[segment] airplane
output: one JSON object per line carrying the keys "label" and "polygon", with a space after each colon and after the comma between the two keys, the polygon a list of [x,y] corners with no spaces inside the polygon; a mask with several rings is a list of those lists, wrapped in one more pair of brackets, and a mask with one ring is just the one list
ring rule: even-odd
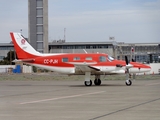
{"label": "airplane", "polygon": [[111,57],[107,54],[103,53],[49,53],[41,53],[37,51],[27,42],[23,36],[19,33],[10,32],[10,34],[17,56],[18,59],[16,59],[12,62],[22,62],[29,65],[44,69],[50,70],[56,72],[65,74],[70,75],[84,75],[84,82],[85,86],[91,86],[92,84],[92,80],[90,79],[91,75],[95,75],[94,85],[101,85],[101,81],[100,76],[105,75],[126,74],[126,79],[125,83],[127,86],[131,86],[132,82],[130,76],[131,74],[147,72],[151,70],[151,67],[147,65],[136,62],[129,62],[126,56],[125,57],[125,61],[121,60],[116,60]]}

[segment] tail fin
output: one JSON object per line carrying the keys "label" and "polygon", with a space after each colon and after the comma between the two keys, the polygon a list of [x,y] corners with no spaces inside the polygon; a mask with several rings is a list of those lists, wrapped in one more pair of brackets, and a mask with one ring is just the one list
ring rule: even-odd
{"label": "tail fin", "polygon": [[14,45],[15,50],[17,54],[18,59],[27,59],[34,58],[42,55],[40,54],[42,53],[37,52],[26,40],[22,37],[21,33],[15,33],[11,32],[10,34],[12,41]]}

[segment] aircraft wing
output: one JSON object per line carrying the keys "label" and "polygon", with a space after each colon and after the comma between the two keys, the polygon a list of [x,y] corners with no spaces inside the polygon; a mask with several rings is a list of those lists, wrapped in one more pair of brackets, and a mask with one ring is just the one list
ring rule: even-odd
{"label": "aircraft wing", "polygon": [[18,60],[16,59],[11,62],[34,62],[36,60],[34,59],[20,59]]}
{"label": "aircraft wing", "polygon": [[101,70],[97,68],[92,66],[90,66],[98,63],[94,61],[84,61],[82,62],[69,62],[67,63],[71,64],[75,66],[77,70],[79,70],[83,72],[84,71],[99,71]]}
{"label": "aircraft wing", "polygon": [[87,66],[90,68],[96,71],[100,71],[100,69],[92,66]]}

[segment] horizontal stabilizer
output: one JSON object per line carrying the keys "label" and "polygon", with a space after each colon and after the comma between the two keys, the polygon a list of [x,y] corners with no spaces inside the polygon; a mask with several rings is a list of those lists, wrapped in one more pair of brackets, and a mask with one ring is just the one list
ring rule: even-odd
{"label": "horizontal stabilizer", "polygon": [[36,60],[34,59],[22,59],[18,60],[16,59],[11,62],[16,62],[14,63],[19,62],[34,62]]}

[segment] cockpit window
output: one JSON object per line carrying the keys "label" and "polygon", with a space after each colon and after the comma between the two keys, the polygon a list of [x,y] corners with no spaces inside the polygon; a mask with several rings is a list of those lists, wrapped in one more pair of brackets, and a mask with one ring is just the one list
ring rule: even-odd
{"label": "cockpit window", "polygon": [[108,60],[111,61],[115,60],[114,59],[113,57],[109,56],[108,55]]}
{"label": "cockpit window", "polygon": [[106,61],[106,57],[104,56],[100,56],[99,59],[100,62],[105,62]]}

